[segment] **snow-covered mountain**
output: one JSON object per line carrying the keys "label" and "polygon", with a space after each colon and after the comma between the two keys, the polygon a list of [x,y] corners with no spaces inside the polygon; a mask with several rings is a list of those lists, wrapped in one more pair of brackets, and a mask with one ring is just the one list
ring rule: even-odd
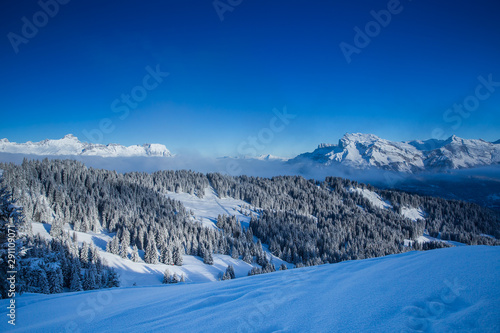
{"label": "snow-covered mountain", "polygon": [[497,164],[500,163],[500,144],[487,142],[483,140],[470,140],[453,136],[445,140],[432,139],[424,141],[417,140],[404,142],[395,142],[383,139],[371,134],[353,133],[355,134],[346,134],[340,139],[338,144],[321,144],[313,152],[300,155],[289,161],[293,163],[312,161],[324,165],[342,165],[350,168],[361,169],[376,168],[394,171],[412,173],[420,171],[427,171],[447,169],[458,169]]}
{"label": "snow-covered mountain", "polygon": [[[417,140],[402,142],[389,141],[372,134],[353,133],[344,135],[337,144],[320,144],[316,150],[299,155],[292,159],[283,158],[267,154],[258,156],[231,157],[227,156],[215,160],[221,162],[233,159],[242,163],[255,161],[261,167],[265,169],[267,165],[277,165],[281,168],[292,167],[305,163],[309,166],[341,166],[351,169],[378,169],[409,173],[417,173],[423,171],[441,171],[451,169],[463,169],[481,166],[500,164],[500,143],[481,140],[465,139],[453,136],[445,140],[432,139],[423,141]],[[0,153],[7,153],[23,155],[56,156],[145,157],[170,157],[174,155],[162,144],[150,144],[127,146],[112,143],[107,145],[82,142],[70,134],[59,140],[45,140],[38,142],[15,143],[5,139],[0,139]],[[188,163],[190,159],[184,160],[182,156],[178,156],[175,160],[181,166],[184,162]],[[195,165],[187,165],[183,168],[196,169],[201,164],[198,159]],[[162,164],[160,169],[166,167]]]}
{"label": "snow-covered mountain", "polygon": [[75,155],[90,156],[113,157],[129,157],[144,156],[169,157],[173,155],[169,151],[163,144],[151,144],[124,146],[117,144],[109,144],[105,145],[88,143],[79,141],[74,135],[69,134],[58,140],[51,140],[47,139],[39,142],[33,142],[29,141],[25,143],[20,143],[10,142],[6,139],[0,139],[0,152],[22,154],[45,155],[67,155],[71,156]]}

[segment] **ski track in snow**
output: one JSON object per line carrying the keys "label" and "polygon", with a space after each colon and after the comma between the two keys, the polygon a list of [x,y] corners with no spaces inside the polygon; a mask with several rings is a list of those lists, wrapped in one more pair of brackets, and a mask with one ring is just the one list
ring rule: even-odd
{"label": "ski track in snow", "polygon": [[8,300],[0,300],[0,331],[19,332],[143,332],[157,331],[200,332],[216,331],[225,332],[435,332],[500,332],[500,285],[497,278],[500,274],[500,247],[468,246],[420,252],[412,252],[391,256],[296,269],[214,283],[166,285],[162,286],[118,288],[107,290],[49,295],[26,294],[16,298],[17,321],[15,328],[7,324],[6,315]]}

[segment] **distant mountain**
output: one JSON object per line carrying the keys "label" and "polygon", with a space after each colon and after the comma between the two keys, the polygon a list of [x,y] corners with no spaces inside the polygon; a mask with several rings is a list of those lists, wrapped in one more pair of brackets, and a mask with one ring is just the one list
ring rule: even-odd
{"label": "distant mountain", "polygon": [[[284,166],[336,166],[359,170],[374,169],[396,171],[410,174],[425,171],[441,171],[453,169],[461,169],[500,164],[500,145],[498,141],[493,143],[482,140],[470,140],[452,136],[446,140],[431,139],[423,141],[417,140],[402,142],[389,141],[372,134],[351,133],[343,136],[337,144],[320,144],[317,149],[312,152],[301,154],[292,159],[288,159],[271,155],[232,157],[226,156],[216,160],[235,159],[242,161],[255,161],[264,164],[270,161],[274,165],[281,162]],[[89,156],[112,157],[170,157],[174,155],[162,144],[150,144],[126,146],[118,144],[94,144],[79,141],[75,136],[69,134],[58,140],[45,140],[38,142],[15,143],[5,139],[0,139],[0,153],[8,153],[24,155],[57,156]],[[176,161],[182,164],[184,158],[179,155]]]}
{"label": "distant mountain", "polygon": [[281,161],[285,162],[285,161],[289,160],[289,158],[276,156],[275,155],[267,154],[261,154],[263,155],[254,156],[250,155],[240,156],[226,156],[220,157],[217,159],[222,160],[249,160],[268,161]]}
{"label": "distant mountain", "polygon": [[346,134],[340,139],[338,144],[321,144],[313,152],[301,154],[288,162],[293,163],[313,162],[325,165],[338,165],[358,169],[366,169],[373,168],[410,173],[448,169],[460,169],[497,164],[500,163],[500,145],[482,140],[469,140],[453,136],[445,140],[438,140],[434,139],[422,141],[395,142],[383,139],[371,134],[353,133],[355,134]]}
{"label": "distant mountain", "polygon": [[49,156],[56,155],[64,155],[71,156],[75,155],[86,156],[117,157],[134,157],[141,156],[148,157],[152,156],[159,157],[169,157],[173,155],[170,152],[164,145],[158,144],[151,144],[124,146],[117,144],[109,144],[105,145],[88,143],[79,141],[74,135],[69,134],[58,140],[51,140],[47,139],[39,142],[33,142],[29,141],[25,143],[20,143],[10,142],[6,139],[0,139],[0,152],[20,154],[45,155]]}

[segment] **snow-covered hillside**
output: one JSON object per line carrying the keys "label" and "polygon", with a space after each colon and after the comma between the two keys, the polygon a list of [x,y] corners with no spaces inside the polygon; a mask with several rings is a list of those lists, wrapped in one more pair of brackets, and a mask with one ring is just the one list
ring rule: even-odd
{"label": "snow-covered hillside", "polygon": [[[375,207],[382,209],[389,209],[393,210],[393,205],[388,201],[383,199],[380,195],[375,192],[371,191],[367,189],[357,188],[352,188],[352,187],[347,190],[349,191],[358,193],[364,197]],[[401,207],[401,211],[400,214],[405,217],[414,221],[426,219],[425,218],[426,213],[421,208],[407,207]]]}
{"label": "snow-covered hillside", "polygon": [[289,161],[293,163],[298,163],[310,161],[323,165],[341,165],[349,168],[362,169],[375,168],[400,172],[411,173],[422,171],[449,169],[458,169],[497,164],[500,163],[500,145],[482,140],[471,140],[463,139],[453,136],[446,140],[438,140],[395,142],[383,139],[371,134],[353,133],[355,134],[346,134],[339,141],[338,145],[328,144],[322,144],[313,152],[300,155]]}
{"label": "snow-covered hillside", "polygon": [[110,144],[106,145],[98,144],[93,144],[79,141],[78,138],[69,134],[58,140],[51,140],[47,139],[39,142],[34,142],[29,141],[25,143],[20,143],[10,142],[6,139],[0,139],[0,152],[7,153],[41,155],[89,156],[116,157],[158,156],[165,157],[173,156],[170,152],[164,145],[158,144],[145,144],[141,146],[135,145],[126,147],[118,144]]}
{"label": "snow-covered hillside", "polygon": [[[184,275],[186,282],[195,283],[217,281],[220,273],[224,273],[228,265],[233,265],[237,278],[246,276],[252,267],[261,267],[257,264],[249,264],[240,259],[234,259],[227,255],[213,254],[214,261],[213,265],[204,264],[202,258],[189,255],[183,255],[183,265],[179,266],[160,264],[147,264],[142,261],[135,263],[128,259],[124,259],[117,255],[106,252],[106,245],[115,234],[105,232],[93,233],[76,232],[79,242],[93,243],[99,250],[100,256],[106,260],[108,265],[114,268],[119,273],[122,286],[130,286],[134,285],[141,286],[158,285],[162,283],[164,271],[168,268],[171,274]],[[250,217],[241,213],[242,207],[249,206],[246,202],[229,198],[219,199],[215,194],[212,188],[206,188],[204,199],[185,193],[176,193],[170,192],[167,196],[182,202],[188,210],[193,212],[192,218],[194,223],[199,222],[208,227],[216,228],[217,217],[224,214],[236,216],[243,226],[248,227]],[[50,224],[32,222],[33,234],[39,234],[44,238],[50,239]],[[285,264],[288,268],[293,268],[294,266],[271,254],[265,244],[263,248],[269,260],[271,259],[277,270],[281,264]],[[66,232],[73,233],[69,225],[65,225]],[[253,211],[242,209],[244,213],[257,214]],[[144,257],[143,251],[139,251],[140,257]],[[130,247],[128,253],[133,253]]]}
{"label": "snow-covered hillside", "polygon": [[[90,232],[86,233],[76,232],[79,242],[93,243],[99,250],[100,256],[105,259],[108,265],[116,270],[120,276],[121,286],[143,286],[158,285],[162,283],[164,271],[168,268],[171,274],[183,275],[187,283],[196,283],[217,281],[220,273],[224,273],[228,265],[233,265],[236,278],[247,276],[252,267],[260,267],[257,263],[249,264],[240,259],[234,259],[227,255],[213,254],[214,265],[203,264],[203,258],[189,255],[183,255],[183,265],[179,266],[160,264],[147,264],[142,261],[137,263],[105,251],[106,245],[115,234],[103,231],[98,233]],[[167,196],[183,203],[187,210],[192,212],[193,223],[201,223],[208,228],[216,228],[217,217],[224,214],[237,217],[243,226],[248,227],[250,219],[250,214],[259,215],[255,210],[249,210],[250,205],[243,201],[230,198],[220,199],[211,187],[205,189],[205,193],[203,199],[187,193],[179,193],[169,192]],[[32,222],[33,234],[40,234],[43,238],[50,239],[50,224]],[[278,270],[280,264],[284,264],[289,268],[294,268],[293,264],[288,263],[271,254],[265,244],[262,248]],[[74,232],[67,223],[64,231],[72,233]],[[144,251],[139,251],[140,257],[144,258]],[[132,255],[132,248],[127,251]]]}
{"label": "snow-covered hillside", "polygon": [[250,205],[244,201],[231,198],[219,198],[212,187],[209,187],[205,189],[203,198],[183,192],[179,193],[172,192],[168,192],[167,196],[182,203],[186,209],[194,214],[193,219],[208,227],[215,227],[218,215],[235,216],[245,228],[248,228],[250,220],[250,213],[254,215],[258,215],[254,210],[244,209],[242,210],[243,207],[250,207]]}
{"label": "snow-covered hillside", "polygon": [[[98,248],[101,258],[105,259],[109,267],[113,267],[120,276],[120,284],[125,287],[134,285],[143,286],[162,285],[163,275],[167,267],[171,274],[177,274],[179,277],[184,276],[187,283],[199,283],[217,281],[220,272],[224,273],[229,264],[234,266],[236,278],[246,276],[252,267],[261,267],[256,264],[251,265],[241,260],[231,258],[230,256],[218,254],[213,254],[214,264],[212,265],[203,264],[203,258],[189,255],[183,255],[183,265],[179,266],[160,264],[147,264],[142,261],[135,263],[128,259],[124,259],[117,255],[105,251],[107,242],[109,242],[114,234],[104,233],[88,233],[76,232],[79,243],[85,242],[88,244],[92,243]],[[49,224],[37,223],[32,223],[34,234],[39,234],[44,238],[51,239],[49,234],[51,226]],[[283,262],[273,256],[273,262],[279,266]],[[144,251],[138,251],[142,259],[144,256]],[[74,233],[66,226],[66,232]],[[293,265],[287,263],[287,267],[293,268]]]}
{"label": "snow-covered hillside", "polygon": [[[161,331],[196,332],[218,331],[225,332],[475,332],[500,332],[500,286],[497,279],[500,274],[500,247],[470,246],[443,249],[424,252],[413,252],[380,258],[346,262],[277,272],[215,283],[168,285],[152,287],[131,287],[108,290],[50,295],[24,295],[17,298],[17,323],[14,329],[4,320],[0,321],[0,331],[29,332],[116,332],[138,332]],[[0,316],[6,318],[8,300],[1,300]]]}

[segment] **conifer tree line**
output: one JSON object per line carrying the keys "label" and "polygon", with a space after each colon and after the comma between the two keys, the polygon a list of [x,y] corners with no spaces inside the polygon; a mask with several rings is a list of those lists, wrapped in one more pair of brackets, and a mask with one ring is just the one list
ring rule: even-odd
{"label": "conifer tree line", "polygon": [[[267,244],[271,252],[282,259],[299,267],[393,254],[415,249],[428,249],[445,246],[439,242],[420,245],[414,241],[413,247],[403,246],[405,239],[416,240],[426,229],[431,236],[472,244],[499,245],[500,231],[498,213],[471,203],[421,196],[393,190],[377,190],[371,186],[340,178],[328,177],[323,181],[307,180],[299,176],[285,176],[266,178],[242,176],[234,177],[213,173],[205,174],[189,171],[161,171],[150,173],[135,172],[122,174],[112,171],[89,168],[79,162],[68,160],[42,160],[24,160],[21,165],[0,164],[0,169],[4,170],[4,183],[7,191],[15,197],[23,208],[27,221],[51,222],[54,236],[60,235],[64,224],[71,224],[76,231],[98,231],[103,228],[116,234],[107,246],[107,251],[136,262],[143,260],[147,263],[164,263],[170,265],[182,265],[182,254],[201,256],[206,264],[213,264],[213,253],[227,254],[250,263],[257,262],[262,267],[253,269],[252,274],[274,271],[276,267],[267,258],[261,244]],[[207,228],[193,221],[181,203],[167,197],[166,192],[185,192],[203,198],[204,188],[212,186],[220,198],[229,197],[242,200],[249,204],[246,208],[252,217],[249,228],[244,229],[234,216],[220,215],[217,220],[217,229]],[[393,209],[380,209],[353,188],[367,189],[377,193],[393,205]],[[427,214],[424,220],[415,222],[401,215],[403,208],[420,208]],[[496,239],[485,237],[480,234],[493,235]],[[138,253],[144,251],[144,260]]]}
{"label": "conifer tree line", "polygon": [[[251,262],[256,253],[260,255],[263,251],[259,244],[253,242],[253,236],[248,236],[243,232],[239,223],[231,230],[205,228],[200,223],[193,223],[181,202],[170,199],[164,194],[168,191],[184,191],[202,197],[205,189],[209,184],[208,178],[201,174],[188,171],[164,171],[151,174],[137,172],[122,174],[112,171],[89,168],[79,162],[68,160],[45,160],[34,160],[30,161],[26,160],[19,166],[12,164],[0,164],[0,169],[5,170],[4,178],[7,189],[12,192],[24,208],[24,212],[28,221],[51,223],[53,231],[62,230],[64,224],[71,224],[74,230],[84,232],[92,231],[96,232],[104,228],[116,234],[107,245],[106,251],[136,262],[141,261],[139,250],[144,251],[144,262],[151,264],[161,263],[182,266],[182,254],[196,255],[207,258],[208,263],[213,253],[242,256]],[[233,230],[237,231],[233,237]]]}
{"label": "conifer tree line", "polygon": [[[52,240],[42,239],[39,234],[33,236],[30,223],[26,223],[21,207],[16,205],[11,192],[0,186],[0,263],[2,267],[0,274],[2,279],[0,283],[0,298],[7,298],[9,290],[5,276],[7,271],[16,271],[15,292],[21,294],[25,292],[51,294],[66,291],[77,291],[116,287],[119,287],[119,276],[113,269],[108,268],[105,262],[100,257],[97,249],[94,245],[84,242],[80,246],[75,232],[71,238],[68,232],[55,228],[51,229]],[[16,236],[14,257],[16,263],[14,268],[9,266],[7,231],[7,224],[14,226]],[[2,180],[0,176],[0,185],[2,185]]]}

